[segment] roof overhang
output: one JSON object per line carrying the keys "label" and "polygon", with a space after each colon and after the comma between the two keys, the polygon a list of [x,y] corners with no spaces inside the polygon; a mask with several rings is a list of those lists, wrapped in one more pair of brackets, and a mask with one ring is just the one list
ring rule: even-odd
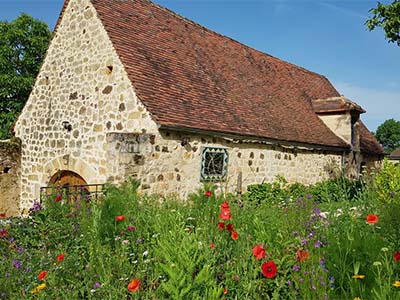
{"label": "roof overhang", "polygon": [[192,128],[183,127],[167,125],[158,125],[159,130],[165,130],[174,131],[189,134],[205,135],[213,137],[219,138],[230,141],[234,143],[254,143],[272,145],[276,146],[280,146],[284,148],[299,149],[313,151],[311,150],[324,151],[337,152],[342,153],[351,151],[351,147],[337,147],[325,145],[314,144],[304,143],[293,141],[289,141],[279,140],[263,137],[250,136],[242,135],[238,135],[233,133],[225,132],[204,130]]}
{"label": "roof overhang", "polygon": [[324,99],[317,99],[311,100],[312,105],[314,110],[317,114],[337,114],[344,113],[348,112],[357,114],[361,114],[367,112],[363,108],[356,103],[342,96],[338,97],[332,97]]}

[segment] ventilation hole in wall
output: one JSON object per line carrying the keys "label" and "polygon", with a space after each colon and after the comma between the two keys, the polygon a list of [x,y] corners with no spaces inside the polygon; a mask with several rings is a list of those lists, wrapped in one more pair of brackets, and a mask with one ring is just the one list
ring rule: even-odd
{"label": "ventilation hole in wall", "polygon": [[111,74],[113,70],[113,66],[112,65],[108,65],[107,68],[108,75],[109,74]]}
{"label": "ventilation hole in wall", "polygon": [[4,174],[9,173],[9,172],[11,168],[9,167],[5,167],[3,170],[3,172]]}

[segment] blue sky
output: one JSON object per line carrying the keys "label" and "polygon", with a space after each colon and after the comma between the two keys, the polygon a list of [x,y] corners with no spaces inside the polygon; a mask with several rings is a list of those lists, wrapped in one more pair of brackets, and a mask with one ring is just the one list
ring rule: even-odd
{"label": "blue sky", "polygon": [[[385,40],[383,32],[379,29],[372,32],[368,31],[364,24],[369,15],[368,10],[376,5],[376,1],[366,0],[155,0],[155,2],[211,29],[264,52],[326,76],[342,94],[363,106],[368,112],[361,117],[372,131],[386,119],[393,118],[400,121],[400,47]],[[48,23],[53,28],[64,0],[0,0],[0,20],[11,20],[18,16],[22,11]],[[382,0],[386,4],[392,1]]]}

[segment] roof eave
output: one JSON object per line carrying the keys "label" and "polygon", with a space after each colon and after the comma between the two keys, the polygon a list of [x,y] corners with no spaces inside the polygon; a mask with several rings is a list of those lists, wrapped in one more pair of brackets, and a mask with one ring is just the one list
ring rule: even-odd
{"label": "roof eave", "polygon": [[183,132],[184,133],[199,134],[222,138],[223,138],[240,142],[252,142],[283,146],[293,148],[306,148],[309,150],[323,150],[335,152],[347,152],[351,150],[350,144],[346,147],[335,146],[316,144],[308,143],[304,142],[290,141],[279,140],[270,138],[236,134],[228,132],[214,131],[170,125],[158,125],[160,130],[167,130]]}

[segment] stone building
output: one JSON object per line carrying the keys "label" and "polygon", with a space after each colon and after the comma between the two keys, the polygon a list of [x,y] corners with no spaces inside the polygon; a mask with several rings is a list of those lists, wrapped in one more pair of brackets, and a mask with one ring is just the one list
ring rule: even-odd
{"label": "stone building", "polygon": [[400,147],[397,148],[391,152],[389,156],[388,157],[388,161],[389,161],[395,164],[400,163]]}
{"label": "stone building", "polygon": [[2,141],[1,139],[0,144],[0,216],[13,216],[19,214],[19,205],[20,183],[20,178],[21,174],[20,169],[20,146],[18,142],[14,140],[8,140]]}
{"label": "stone building", "polygon": [[273,180],[279,174],[289,181],[310,184],[333,175],[337,170],[344,169],[351,176],[357,176],[361,163],[373,166],[381,160],[383,151],[366,127],[360,122],[359,115],[364,112],[362,108],[340,95],[325,77],[258,51],[203,27],[147,0],[66,0],[44,62],[29,99],[15,126],[15,134],[22,142],[21,210],[27,210],[38,196],[41,187],[59,183],[65,185],[117,183],[130,176],[139,178],[142,192],[184,197],[207,181],[219,182],[221,188],[230,191],[245,190],[247,185]]}

